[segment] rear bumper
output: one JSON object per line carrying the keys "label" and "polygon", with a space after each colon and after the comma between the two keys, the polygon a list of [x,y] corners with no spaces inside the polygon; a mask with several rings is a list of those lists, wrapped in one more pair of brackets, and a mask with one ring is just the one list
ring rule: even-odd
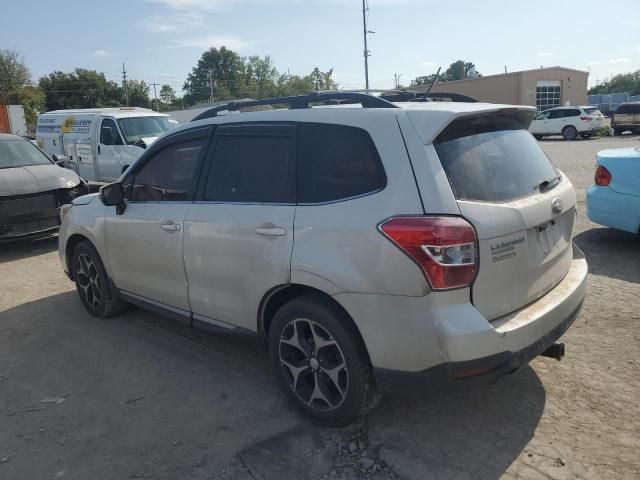
{"label": "rear bumper", "polygon": [[640,196],[629,195],[618,193],[607,187],[593,185],[587,190],[586,199],[586,212],[589,219],[596,223],[616,229],[626,231],[632,233],[639,233],[640,227]]}
{"label": "rear bumper", "polygon": [[[475,310],[476,318],[464,318],[456,317],[439,319],[440,346],[448,360],[421,371],[411,372],[374,367],[378,387],[383,391],[401,395],[416,394],[422,397],[433,392],[439,394],[445,391],[465,390],[471,386],[489,383],[529,362],[561,337],[578,316],[586,293],[587,263],[583,253],[574,245],[574,256],[570,269],[564,279],[553,289],[537,301],[504,317],[488,322]],[[474,316],[470,309],[467,314]]]}

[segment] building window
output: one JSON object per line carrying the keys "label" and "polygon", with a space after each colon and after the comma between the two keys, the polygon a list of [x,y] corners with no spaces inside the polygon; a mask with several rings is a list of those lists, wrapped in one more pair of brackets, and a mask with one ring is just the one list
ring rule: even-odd
{"label": "building window", "polygon": [[536,106],[538,111],[542,111],[560,106],[561,102],[560,96],[561,94],[561,81],[538,81],[536,91]]}

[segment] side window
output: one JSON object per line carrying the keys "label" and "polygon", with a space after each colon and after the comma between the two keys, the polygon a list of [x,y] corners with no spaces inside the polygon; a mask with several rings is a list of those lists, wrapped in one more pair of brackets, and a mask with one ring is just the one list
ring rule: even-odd
{"label": "side window", "polygon": [[100,137],[100,143],[104,145],[123,145],[123,143],[117,128],[115,121],[111,119],[103,119],[101,124]]}
{"label": "side window", "polygon": [[563,118],[564,116],[564,110],[560,109],[556,109],[558,110],[554,110],[550,111],[548,119],[554,119]]}
{"label": "side window", "polygon": [[544,120],[548,118],[550,113],[550,112],[546,111],[548,112],[543,112],[535,116],[534,120]]}
{"label": "side window", "polygon": [[212,166],[205,185],[204,200],[224,202],[279,203],[295,203],[295,178],[294,170],[295,158],[294,137],[285,135],[281,136],[266,134],[262,135],[252,134],[243,135],[241,127],[236,133],[217,135],[216,145],[213,153]]}
{"label": "side window", "polygon": [[132,201],[188,201],[193,199],[195,190],[196,175],[201,154],[206,145],[206,138],[195,140],[190,140],[170,145],[156,153],[153,157],[149,159],[135,175],[129,196]]}
{"label": "side window", "polygon": [[299,137],[298,182],[298,203],[320,203],[341,200],[377,191],[386,187],[386,175],[378,153],[372,140],[366,131],[355,127],[324,124],[304,124],[301,128]]}
{"label": "side window", "polygon": [[566,109],[565,112],[565,117],[579,117],[581,114],[580,110],[576,109]]}

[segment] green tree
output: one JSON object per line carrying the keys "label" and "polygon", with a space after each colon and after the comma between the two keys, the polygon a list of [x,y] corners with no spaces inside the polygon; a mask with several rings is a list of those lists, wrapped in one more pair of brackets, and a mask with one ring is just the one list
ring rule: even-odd
{"label": "green tree", "polygon": [[624,74],[620,74],[616,75],[609,80],[593,87],[588,90],[588,94],[626,93],[630,95],[640,95],[640,70]]}
{"label": "green tree", "polygon": [[437,75],[437,79],[435,73],[430,75],[417,77],[413,82],[414,85],[430,85],[435,77],[437,82],[442,82],[446,81],[446,75],[442,74]]}
{"label": "green tree", "polygon": [[37,114],[45,108],[45,97],[42,91],[36,86],[32,85],[30,73],[19,53],[14,50],[9,50],[5,49],[0,51],[0,104],[22,104],[24,107],[26,124],[30,127],[33,127],[37,120]]}
{"label": "green tree", "polygon": [[104,74],[91,70],[77,68],[72,72],[68,73],[56,71],[40,78],[39,85],[46,96],[46,106],[47,110],[62,109],[120,106],[122,101],[122,90],[117,83],[107,80]]}
{"label": "green tree", "polygon": [[128,100],[129,106],[135,107],[139,107],[150,108],[151,102],[149,95],[150,89],[146,82],[139,80],[132,80],[127,80],[127,88]]}
{"label": "green tree", "polygon": [[188,76],[183,87],[184,99],[187,104],[209,101],[212,86],[215,97],[223,100],[238,97],[240,92],[246,84],[244,77],[245,67],[244,61],[237,53],[223,46],[218,49],[213,47],[204,52],[196,65]]}
{"label": "green tree", "polygon": [[338,88],[338,84],[334,81],[332,77],[333,73],[333,69],[328,70],[330,71],[324,72],[320,71],[316,66],[310,75],[312,81],[313,87],[316,91],[327,90],[334,90]]}
{"label": "green tree", "polygon": [[176,94],[174,89],[170,85],[166,84],[161,87],[159,94],[161,100],[166,104],[172,104],[176,99]]}
{"label": "green tree", "polygon": [[457,60],[450,65],[445,72],[445,76],[447,81],[459,80],[469,78],[473,78],[479,75],[474,64],[471,62],[466,62],[462,60]]}

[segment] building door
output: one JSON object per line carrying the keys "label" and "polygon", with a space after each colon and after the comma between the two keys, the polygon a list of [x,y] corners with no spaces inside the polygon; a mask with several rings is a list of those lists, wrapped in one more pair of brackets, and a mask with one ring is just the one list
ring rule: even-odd
{"label": "building door", "polygon": [[558,80],[546,81],[538,81],[536,89],[536,106],[538,111],[542,111],[561,106],[561,81]]}

